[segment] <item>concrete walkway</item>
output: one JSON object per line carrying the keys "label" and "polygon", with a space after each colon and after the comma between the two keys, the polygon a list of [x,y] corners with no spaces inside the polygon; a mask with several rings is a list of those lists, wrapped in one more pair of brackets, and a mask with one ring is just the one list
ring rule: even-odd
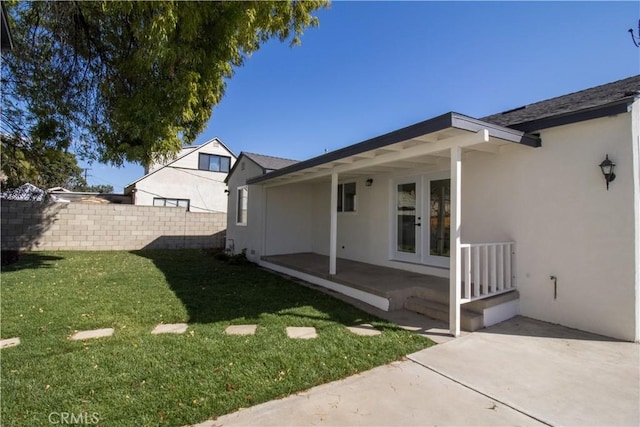
{"label": "concrete walkway", "polygon": [[287,398],[270,402],[204,422],[198,426],[223,426],[238,425],[271,426],[329,425],[336,426],[365,425],[373,426],[410,425],[580,425],[640,425],[640,348],[638,344],[620,342],[587,333],[521,317],[517,318],[422,351],[409,356],[409,360],[393,363],[343,380],[320,386]]}

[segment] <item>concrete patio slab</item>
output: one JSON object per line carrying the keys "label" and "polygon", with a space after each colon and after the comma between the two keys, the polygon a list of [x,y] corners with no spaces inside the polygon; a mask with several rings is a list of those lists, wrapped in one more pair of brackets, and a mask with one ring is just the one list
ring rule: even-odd
{"label": "concrete patio slab", "polygon": [[0,340],[0,349],[13,347],[18,346],[21,342],[19,337],[16,337],[12,338],[4,339]]}
{"label": "concrete patio slab", "polygon": [[517,317],[500,324],[414,354],[408,357],[456,381],[551,425],[640,425],[640,346],[636,343],[621,342],[600,336],[522,317]]}
{"label": "concrete patio slab", "polygon": [[526,425],[542,425],[535,420],[451,381],[411,361],[404,361],[390,364],[342,380],[316,387],[293,396],[259,405],[201,423],[196,427],[241,426],[294,426],[311,425],[334,426],[392,426],[465,425],[469,426]]}
{"label": "concrete patio slab", "polygon": [[173,324],[158,324],[151,332],[151,334],[181,334],[185,333],[188,327],[187,323],[177,323]]}
{"label": "concrete patio slab", "polygon": [[257,324],[248,324],[246,325],[231,325],[225,329],[225,333],[229,335],[254,335],[257,329]]}
{"label": "concrete patio slab", "polygon": [[82,340],[99,338],[111,336],[114,332],[114,328],[105,328],[101,329],[83,331],[79,331],[73,334],[70,338],[72,340]]}
{"label": "concrete patio slab", "polygon": [[[366,312],[393,323],[402,328],[426,337],[437,343],[442,343],[454,339],[449,332],[447,323],[427,317],[405,309],[390,311],[384,311],[358,300],[323,287],[319,286],[282,274],[280,275],[301,285],[329,295],[335,298],[348,303]],[[461,336],[465,335],[469,332],[461,331]]]}
{"label": "concrete patio slab", "polygon": [[286,329],[287,337],[295,339],[312,339],[317,338],[317,333],[315,327],[287,327]]}
{"label": "concrete patio slab", "polygon": [[363,324],[355,326],[347,327],[348,330],[353,333],[360,336],[377,336],[382,334],[382,331],[378,330],[369,324]]}

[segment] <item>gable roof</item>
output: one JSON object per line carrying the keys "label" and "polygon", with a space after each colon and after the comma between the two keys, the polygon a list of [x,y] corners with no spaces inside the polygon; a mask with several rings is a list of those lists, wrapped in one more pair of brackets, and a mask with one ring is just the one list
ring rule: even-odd
{"label": "gable roof", "polygon": [[236,167],[240,164],[243,157],[247,158],[253,162],[262,169],[262,175],[299,163],[297,160],[287,159],[266,155],[245,152],[241,152],[236,162],[226,177],[224,182],[227,183],[230,177],[233,173]]}
{"label": "gable roof", "polygon": [[291,165],[300,162],[296,160],[287,159],[265,155],[244,152],[245,156],[252,160],[266,171],[277,170]]}
{"label": "gable roof", "polygon": [[523,106],[499,113],[484,117],[481,120],[528,132],[575,122],[626,112],[628,103],[640,95],[640,74],[628,78],[561,96]]}
{"label": "gable roof", "polygon": [[539,137],[531,132],[550,127],[627,112],[630,104],[640,97],[640,74],[610,83],[528,105],[478,119],[452,112],[334,151],[275,171],[262,176],[251,178],[247,182],[252,184],[347,157],[370,150],[383,147],[400,141],[449,127],[472,131],[487,128],[492,136],[512,142],[535,147],[541,145]]}
{"label": "gable roof", "polygon": [[133,186],[137,183],[143,180],[159,171],[164,169],[168,167],[187,156],[191,155],[211,143],[216,142],[223,147],[227,151],[235,158],[235,154],[219,139],[215,137],[210,140],[205,142],[198,146],[187,146],[182,149],[187,151],[175,159],[168,163],[162,166],[157,168],[134,181],[126,185],[124,189],[124,193],[126,194],[128,189]]}

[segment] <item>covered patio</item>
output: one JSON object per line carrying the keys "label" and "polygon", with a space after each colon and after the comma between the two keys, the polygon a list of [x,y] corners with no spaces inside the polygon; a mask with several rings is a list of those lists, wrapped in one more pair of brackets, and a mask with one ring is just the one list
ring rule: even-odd
{"label": "covered patio", "polygon": [[330,257],[314,253],[294,253],[296,254],[277,255],[264,257],[263,261],[272,265],[286,268],[341,285],[388,300],[388,304],[374,305],[386,311],[402,308],[405,299],[418,293],[448,302],[449,292],[449,280],[445,278],[422,274],[339,258],[337,260],[337,273],[331,276],[328,272]]}
{"label": "covered patio", "polygon": [[[460,333],[461,305],[515,291],[515,241],[497,242],[483,239],[480,243],[465,243],[462,239],[462,165],[464,156],[475,155],[494,156],[504,151],[529,149],[539,146],[539,140],[522,132],[486,123],[452,112],[430,120],[248,180],[249,185],[259,184],[261,188],[262,247],[259,252],[261,265],[364,301],[383,310],[393,310],[404,307],[408,298],[416,297],[446,305],[451,335],[456,336]],[[442,190],[438,203],[440,214],[432,215],[434,187]],[[438,250],[431,240],[437,227]]]}

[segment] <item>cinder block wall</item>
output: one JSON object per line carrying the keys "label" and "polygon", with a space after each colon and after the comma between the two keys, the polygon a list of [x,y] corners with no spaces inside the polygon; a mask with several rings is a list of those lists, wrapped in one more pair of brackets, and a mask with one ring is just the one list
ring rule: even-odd
{"label": "cinder block wall", "polygon": [[111,204],[98,205],[75,203],[51,203],[2,200],[1,208],[1,249],[37,250],[126,250],[147,249],[224,248],[226,224],[226,213],[200,213],[188,212],[183,208],[176,208]]}

